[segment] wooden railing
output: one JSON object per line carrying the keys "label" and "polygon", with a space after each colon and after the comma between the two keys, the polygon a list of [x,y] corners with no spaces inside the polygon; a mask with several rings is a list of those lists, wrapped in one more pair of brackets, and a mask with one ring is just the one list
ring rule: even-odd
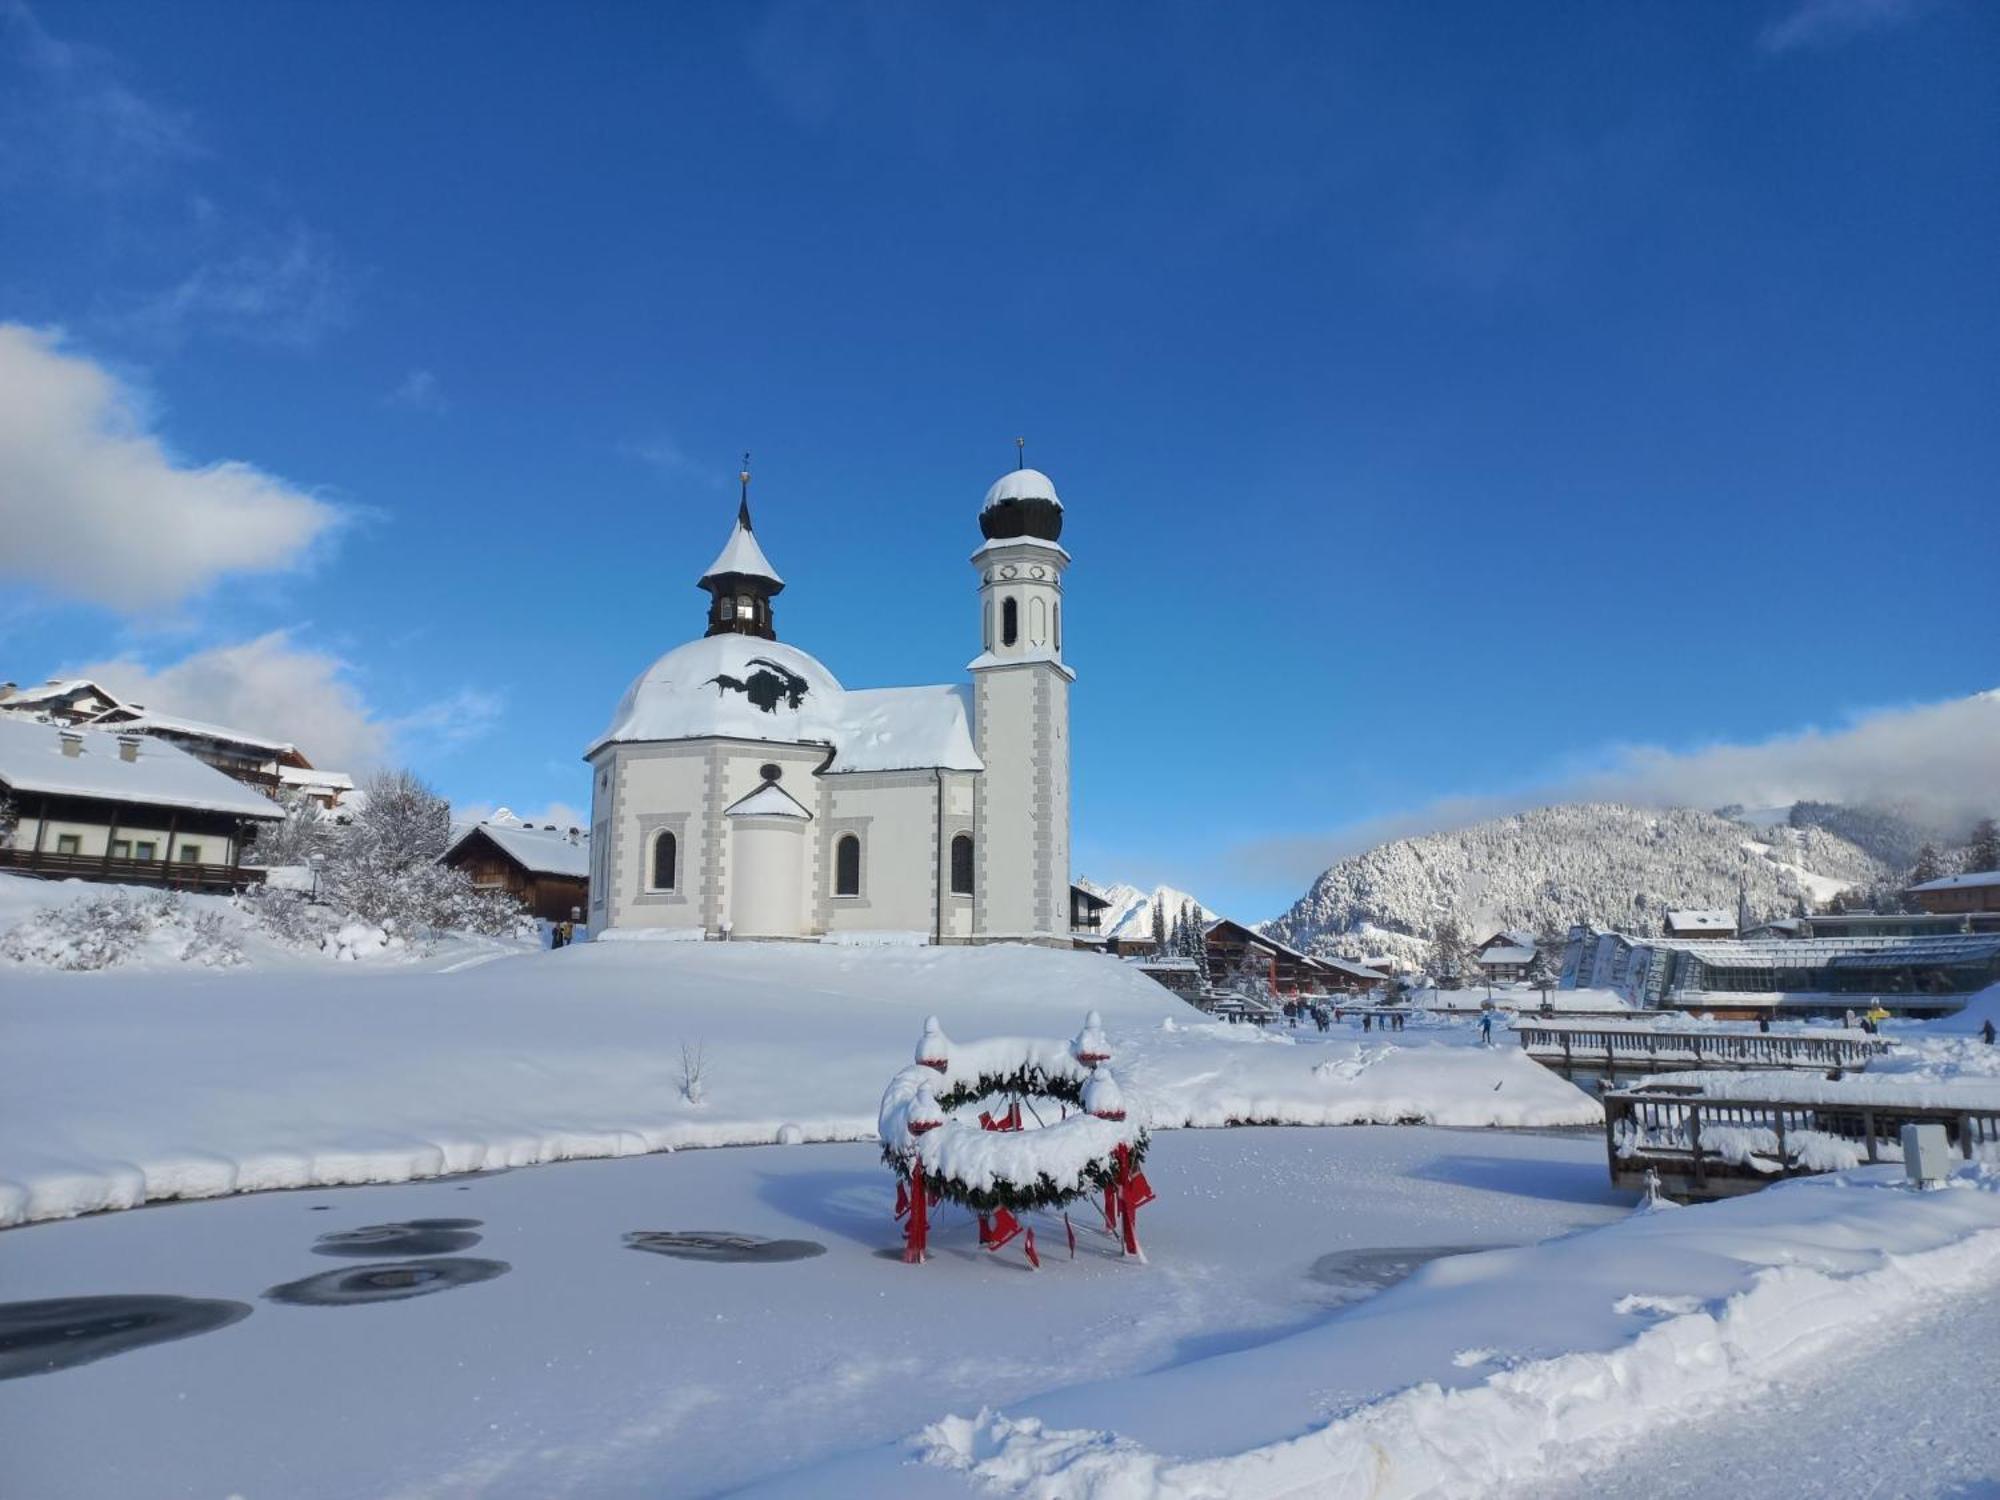
{"label": "wooden railing", "polygon": [[1937,1123],[1965,1159],[2000,1160],[2000,1109],[1909,1104],[1865,1095],[1837,1103],[1707,1097],[1694,1085],[1649,1085],[1605,1092],[1603,1099],[1608,1164],[1614,1186],[1643,1190],[1652,1179],[1666,1196],[1685,1200],[1723,1197],[1748,1192],[1782,1179],[1901,1159],[1900,1130],[1907,1123]]}
{"label": "wooden railing", "polygon": [[1725,1031],[1606,1025],[1568,1025],[1517,1021],[1514,1028],[1523,1048],[1536,1059],[1570,1076],[1578,1068],[1589,1072],[1860,1067],[1888,1050],[1893,1043],[1878,1037],[1845,1033]]}
{"label": "wooden railing", "polygon": [[236,890],[264,882],[263,869],[180,860],[170,861],[56,853],[45,850],[0,849],[0,868],[53,879],[76,878],[211,892]]}

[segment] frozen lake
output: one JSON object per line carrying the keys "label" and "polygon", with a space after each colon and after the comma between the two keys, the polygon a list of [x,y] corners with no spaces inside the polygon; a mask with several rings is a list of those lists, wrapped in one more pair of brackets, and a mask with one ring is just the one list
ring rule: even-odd
{"label": "frozen lake", "polygon": [[[59,1303],[89,1358],[0,1381],[8,1492],[39,1497],[162,1496],[675,1496],[704,1494],[905,1434],[939,1415],[1242,1349],[1325,1319],[1439,1254],[1531,1241],[1623,1217],[1630,1200],[1609,1190],[1598,1135],[1355,1126],[1162,1132],[1147,1167],[1162,1196],[1140,1219],[1150,1265],[1125,1262],[1080,1213],[1077,1259],[1069,1260],[1061,1218],[1036,1217],[1046,1267],[1031,1273],[1015,1245],[995,1258],[976,1249],[970,1221],[951,1209],[933,1227],[933,1263],[914,1269],[894,1259],[893,1184],[871,1144],[723,1149],[576,1163],[394,1186],[271,1193],[137,1210],[0,1232],[0,1284],[8,1304],[109,1297],[159,1299],[158,1322],[132,1325],[136,1304]],[[49,1340],[47,1308],[14,1353],[16,1371]]]}

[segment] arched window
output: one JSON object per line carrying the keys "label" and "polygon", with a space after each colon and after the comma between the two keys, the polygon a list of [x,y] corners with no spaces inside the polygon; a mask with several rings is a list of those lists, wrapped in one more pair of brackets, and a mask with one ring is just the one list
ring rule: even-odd
{"label": "arched window", "polygon": [[994,643],[993,636],[993,607],[992,602],[989,598],[985,605],[983,613],[983,633],[982,642],[984,649],[991,651]]}
{"label": "arched window", "polygon": [[651,888],[660,891],[670,891],[676,889],[677,865],[677,841],[673,831],[663,830],[655,838],[652,855]]}
{"label": "arched window", "polygon": [[950,889],[953,894],[969,896],[974,893],[974,842],[971,835],[962,833],[953,837],[950,849]]}
{"label": "arched window", "polygon": [[1002,644],[1009,646],[1016,644],[1019,634],[1018,601],[1011,596],[1004,599],[1002,603]]}
{"label": "arched window", "polygon": [[1061,608],[1059,600],[1052,605],[1053,629],[1053,640],[1055,651],[1060,652],[1062,648]]}
{"label": "arched window", "polygon": [[861,894],[861,840],[856,834],[841,835],[836,844],[835,895],[857,897]]}

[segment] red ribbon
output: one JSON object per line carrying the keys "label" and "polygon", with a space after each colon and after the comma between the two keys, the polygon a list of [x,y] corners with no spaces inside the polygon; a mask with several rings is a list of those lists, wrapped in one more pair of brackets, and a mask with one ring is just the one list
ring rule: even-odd
{"label": "red ribbon", "polygon": [[926,1257],[928,1232],[927,1213],[927,1196],[920,1161],[913,1161],[907,1195],[899,1191],[898,1217],[907,1211],[906,1241],[903,1259],[905,1263],[914,1264],[921,1263]]}

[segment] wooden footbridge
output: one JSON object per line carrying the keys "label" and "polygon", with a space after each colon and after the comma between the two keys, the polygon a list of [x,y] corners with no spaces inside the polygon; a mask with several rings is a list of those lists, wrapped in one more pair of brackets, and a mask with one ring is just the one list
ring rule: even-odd
{"label": "wooden footbridge", "polygon": [[1901,1160],[1900,1130],[1907,1123],[1942,1124],[1954,1148],[1966,1159],[2000,1163],[2000,1086],[1962,1083],[1931,1090],[1852,1074],[1838,1080],[1793,1072],[1759,1079],[1719,1075],[1708,1088],[1698,1082],[1653,1082],[1603,1093],[1608,1163],[1613,1186],[1641,1191],[1655,1185],[1665,1196],[1685,1202],[1743,1194],[1787,1178]]}
{"label": "wooden footbridge", "polygon": [[1571,1078],[1580,1071],[1603,1075],[1719,1069],[1858,1069],[1890,1048],[1891,1042],[1863,1031],[1819,1030],[1796,1032],[1761,1032],[1754,1030],[1680,1029],[1595,1021],[1516,1021],[1514,1031],[1528,1055]]}

